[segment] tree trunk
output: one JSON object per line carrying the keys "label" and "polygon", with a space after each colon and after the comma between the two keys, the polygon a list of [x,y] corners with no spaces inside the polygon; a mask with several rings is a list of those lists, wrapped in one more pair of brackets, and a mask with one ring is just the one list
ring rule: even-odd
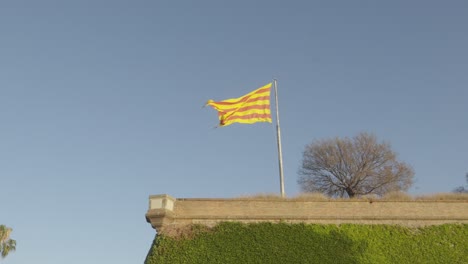
{"label": "tree trunk", "polygon": [[355,195],[355,193],[353,189],[349,187],[347,187],[346,189],[347,195],[348,193],[349,198],[353,198]]}

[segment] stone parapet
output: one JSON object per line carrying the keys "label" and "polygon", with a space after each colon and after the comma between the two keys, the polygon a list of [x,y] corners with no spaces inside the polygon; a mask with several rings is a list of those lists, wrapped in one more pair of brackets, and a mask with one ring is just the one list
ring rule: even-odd
{"label": "stone parapet", "polygon": [[468,201],[355,201],[351,200],[329,201],[302,201],[286,199],[257,199],[253,198],[239,199],[199,199],[195,198],[187,199],[177,199],[167,195],[151,195],[149,209],[146,215],[147,221],[160,233],[170,233],[174,230],[192,224],[199,224],[212,226],[220,222],[231,221],[248,223],[257,222],[315,223],[320,224],[343,224],[347,223],[366,224],[394,224],[414,227],[452,223],[468,223]]}

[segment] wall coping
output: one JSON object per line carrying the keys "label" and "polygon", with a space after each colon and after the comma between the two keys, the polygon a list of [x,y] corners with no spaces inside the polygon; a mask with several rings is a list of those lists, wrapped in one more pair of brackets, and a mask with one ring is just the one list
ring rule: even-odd
{"label": "wall coping", "polygon": [[326,200],[308,201],[304,199],[272,198],[175,198],[167,194],[149,195],[149,207],[146,215],[146,219],[158,233],[170,233],[174,230],[193,224],[212,226],[220,222],[233,221],[248,223],[257,222],[278,222],[301,223],[334,224],[352,223],[367,224],[394,224],[414,227],[450,223],[468,223],[468,200],[426,200],[394,201],[388,200],[382,201],[377,199],[359,200]]}
{"label": "wall coping", "polygon": [[[309,200],[305,199],[283,198],[272,199],[266,198],[177,198],[174,200],[181,201],[253,201],[260,202],[258,201],[272,202],[307,202],[340,203],[399,203],[397,202],[406,203],[425,203],[429,202],[434,203],[434,202],[441,203],[468,203],[468,200],[423,200],[381,200],[377,199],[359,200],[332,200],[334,199],[326,200]],[[158,196],[157,194],[153,196]]]}

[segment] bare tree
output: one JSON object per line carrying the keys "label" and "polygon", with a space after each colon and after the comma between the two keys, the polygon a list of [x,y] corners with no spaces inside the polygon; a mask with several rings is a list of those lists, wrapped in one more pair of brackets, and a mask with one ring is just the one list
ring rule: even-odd
{"label": "bare tree", "polygon": [[391,149],[389,143],[379,143],[374,135],[366,133],[361,133],[352,138],[335,138],[316,141],[306,146],[303,155],[302,165],[299,171],[298,183],[303,191],[308,192],[320,192],[333,197],[351,197],[372,194],[382,195],[391,191],[405,191],[412,185],[414,173],[412,168],[405,163],[396,160],[396,155]]}
{"label": "bare tree", "polygon": [[466,183],[467,183],[466,187],[464,186],[460,186],[454,189],[453,192],[458,193],[468,193],[468,174],[467,172],[465,176],[466,178]]}

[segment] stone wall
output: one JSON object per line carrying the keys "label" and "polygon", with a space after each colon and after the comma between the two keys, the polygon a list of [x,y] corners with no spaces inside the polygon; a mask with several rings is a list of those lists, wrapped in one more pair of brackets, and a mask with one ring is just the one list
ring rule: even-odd
{"label": "stone wall", "polygon": [[352,201],[348,200],[338,201],[302,201],[283,199],[257,199],[253,198],[243,199],[177,199],[167,195],[151,195],[149,209],[146,215],[147,221],[160,233],[170,234],[190,224],[199,224],[212,226],[219,222],[227,221],[250,222],[260,222],[264,221],[273,222],[333,224],[353,223],[364,224],[396,224],[414,227],[450,223],[468,223],[468,201]]}

